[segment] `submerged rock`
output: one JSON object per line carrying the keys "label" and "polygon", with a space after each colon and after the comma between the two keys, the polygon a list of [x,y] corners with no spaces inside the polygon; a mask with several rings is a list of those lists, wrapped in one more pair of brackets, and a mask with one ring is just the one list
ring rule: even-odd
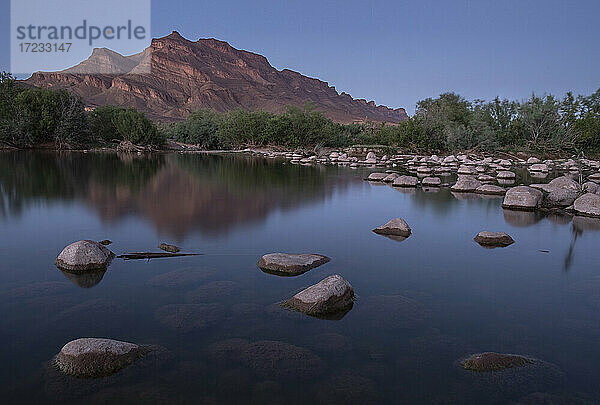
{"label": "submerged rock", "polygon": [[416,178],[417,177],[401,175],[403,176],[399,176],[393,181],[392,186],[397,187],[416,187],[418,183],[418,179]]}
{"label": "submerged rock", "polygon": [[148,280],[146,284],[150,286],[159,287],[175,287],[190,286],[207,279],[215,274],[215,270],[200,268],[184,268],[157,275]]}
{"label": "submerged rock", "polygon": [[189,303],[198,303],[215,301],[232,295],[240,289],[240,285],[236,282],[227,280],[221,280],[208,283],[197,288],[187,293],[186,297]]}
{"label": "submerged rock", "polygon": [[174,253],[178,253],[180,250],[180,248],[174,245],[167,244],[165,243],[161,243],[158,247],[158,248],[167,252]]}
{"label": "submerged rock", "polygon": [[306,379],[315,377],[321,374],[325,368],[325,364],[322,359],[308,349],[279,341],[266,341],[266,340],[247,344],[241,348],[240,358],[242,363],[257,375],[263,378],[288,379]]}
{"label": "submerged rock", "polygon": [[71,244],[64,248],[57,258],[55,264],[61,269],[73,271],[81,271],[103,269],[107,267],[115,256],[111,251],[101,244],[97,242],[89,240],[82,240]]}
{"label": "submerged rock", "polygon": [[330,258],[326,256],[318,254],[298,254],[276,253],[273,253],[262,256],[258,263],[258,267],[267,272],[276,274],[293,276],[302,274],[310,270],[330,261]]}
{"label": "submerged rock", "polygon": [[354,298],[354,290],[350,284],[339,275],[332,275],[309,287],[296,294],[292,298],[285,302],[285,306],[312,316],[324,316],[347,311],[353,306]]}
{"label": "submerged rock", "polygon": [[372,296],[361,299],[361,305],[356,308],[356,314],[352,314],[369,329],[394,331],[403,330],[417,330],[427,325],[427,321],[431,315],[431,311],[420,301],[404,295],[380,295],[378,296]]}
{"label": "submerged rock", "polygon": [[325,381],[319,386],[316,397],[318,404],[370,404],[381,403],[381,394],[375,382],[369,378],[356,374],[348,372],[338,374],[334,375]]}
{"label": "submerged rock", "polygon": [[67,343],[61,350],[55,359],[55,363],[59,370],[66,374],[82,378],[101,377],[110,375],[128,366],[148,352],[148,348],[136,344],[109,339],[99,338],[80,338]]}
{"label": "submerged rock", "polygon": [[518,186],[508,190],[502,205],[504,209],[525,210],[536,210],[541,204],[543,195],[541,191],[527,186]]}
{"label": "submerged rock", "polygon": [[590,193],[586,193],[574,201],[573,208],[577,214],[587,216],[596,217],[600,217],[600,195]]}
{"label": "submerged rock", "polygon": [[515,243],[511,236],[503,232],[496,232],[482,231],[477,234],[474,239],[476,242],[483,246],[490,247],[505,247]]}
{"label": "submerged rock", "polygon": [[187,332],[195,330],[204,329],[215,324],[219,321],[222,321],[225,315],[225,309],[223,305],[216,303],[203,303],[198,304],[172,304],[161,307],[155,312],[156,319],[162,324],[168,328],[182,332]]}
{"label": "submerged rock", "polygon": [[471,176],[459,175],[457,181],[451,188],[452,191],[457,192],[475,192],[478,187],[482,186],[481,182],[475,178]]}
{"label": "submerged rock", "polygon": [[533,360],[526,357],[512,354],[501,354],[492,352],[475,354],[461,361],[461,364],[464,369],[481,372],[485,372],[496,371],[516,367],[521,367],[533,363]]}
{"label": "submerged rock", "polygon": [[375,233],[388,236],[400,236],[405,238],[411,235],[411,229],[409,225],[401,218],[396,218],[389,221],[385,224],[374,229],[373,230]]}

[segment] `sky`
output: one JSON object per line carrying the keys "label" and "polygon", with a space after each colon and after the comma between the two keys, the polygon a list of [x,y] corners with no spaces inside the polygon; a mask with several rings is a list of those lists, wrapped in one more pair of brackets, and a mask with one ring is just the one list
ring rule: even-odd
{"label": "sky", "polygon": [[[325,81],[356,98],[363,98],[395,108],[404,106],[410,114],[419,100],[452,90],[468,99],[492,99],[497,96],[520,100],[534,93],[538,94],[551,93],[562,97],[567,90],[579,94],[589,94],[600,88],[600,0],[439,0],[368,0],[354,1],[302,0],[252,1],[230,0],[207,1],[187,0],[152,0],[152,37],[164,36],[175,30],[190,40],[212,37],[229,42],[234,47],[260,53],[277,69],[288,68]],[[0,70],[10,70],[10,0],[0,0]]]}

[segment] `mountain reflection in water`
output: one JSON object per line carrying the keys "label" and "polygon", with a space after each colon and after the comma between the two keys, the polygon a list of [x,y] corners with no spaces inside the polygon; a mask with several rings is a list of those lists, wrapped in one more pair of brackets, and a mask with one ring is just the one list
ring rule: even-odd
{"label": "mountain reflection in water", "polygon": [[[106,223],[118,222],[128,216],[138,216],[148,221],[160,232],[180,240],[195,229],[212,236],[227,233],[232,227],[264,220],[274,210],[287,210],[322,200],[336,191],[360,181],[357,177],[328,175],[335,172],[336,168],[303,167],[241,155],[211,156],[184,154],[156,155],[149,157],[118,156],[112,153],[41,153],[11,152],[0,155],[0,187],[1,193],[0,215],[4,217],[17,214],[25,207],[36,202],[52,202],[56,200],[77,200],[93,208],[101,220]],[[37,175],[22,175],[33,172]]]}

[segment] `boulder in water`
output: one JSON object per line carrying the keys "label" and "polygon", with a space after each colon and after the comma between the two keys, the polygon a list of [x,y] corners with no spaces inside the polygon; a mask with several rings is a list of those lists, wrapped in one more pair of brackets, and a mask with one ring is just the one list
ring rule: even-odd
{"label": "boulder in water", "polygon": [[441,179],[438,177],[427,177],[422,180],[422,184],[423,186],[438,187],[441,185]]}
{"label": "boulder in water", "polygon": [[474,239],[476,242],[485,247],[505,247],[515,243],[511,236],[503,232],[496,232],[482,231],[477,234]]}
{"label": "boulder in water", "polygon": [[457,192],[475,192],[477,188],[483,184],[478,180],[471,176],[459,175],[457,181],[451,188],[452,191]]}
{"label": "boulder in water", "polygon": [[393,181],[392,186],[397,187],[416,187],[418,183],[418,179],[416,177],[410,176],[403,175],[399,176]]}
{"label": "boulder in water", "polygon": [[160,249],[167,252],[174,253],[178,253],[180,250],[180,248],[174,245],[171,245],[166,243],[162,243],[157,247]]}
{"label": "boulder in water", "polygon": [[574,201],[573,208],[577,214],[585,216],[600,217],[600,195],[590,193],[586,193]]}
{"label": "boulder in water", "polygon": [[282,275],[294,276],[299,275],[330,261],[330,258],[326,256],[318,254],[298,254],[276,253],[272,253],[262,256],[258,263],[258,267],[267,272]]}
{"label": "boulder in water", "polygon": [[490,184],[486,184],[479,187],[474,191],[479,194],[490,195],[503,195],[506,193],[506,189],[502,187],[495,185]]}
{"label": "boulder in water", "polygon": [[541,191],[527,186],[519,186],[509,189],[507,192],[502,205],[504,209],[525,210],[529,210],[531,211],[537,209],[541,204],[543,195]]}
{"label": "boulder in water", "polygon": [[375,172],[377,173],[372,173],[365,179],[368,181],[383,181],[387,176],[388,178],[388,173],[383,173]]}
{"label": "boulder in water", "polygon": [[348,310],[352,307],[354,300],[354,290],[350,284],[339,275],[332,275],[294,295],[292,298],[285,302],[285,306],[312,316],[324,316],[343,312]]}
{"label": "boulder in water", "polygon": [[72,271],[80,271],[104,269],[110,264],[115,255],[111,251],[101,244],[97,242],[89,240],[82,240],[71,244],[64,248],[57,258],[55,263],[60,269]]}
{"label": "boulder in water", "polygon": [[396,218],[389,221],[385,224],[374,229],[373,228],[373,232],[383,235],[389,236],[389,235],[406,237],[410,236],[411,232],[410,226],[401,218]]}
{"label": "boulder in water", "polygon": [[131,343],[109,339],[99,338],[81,338],[72,341],[66,344],[55,358],[55,363],[59,370],[66,374],[81,378],[100,377],[110,375],[128,366],[141,357],[146,354],[149,349],[143,346]]}

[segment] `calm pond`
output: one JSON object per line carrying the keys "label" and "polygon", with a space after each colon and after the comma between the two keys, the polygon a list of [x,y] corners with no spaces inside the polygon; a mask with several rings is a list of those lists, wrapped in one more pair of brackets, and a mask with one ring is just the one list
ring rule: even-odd
{"label": "calm pond", "polygon": [[[123,159],[114,154],[0,152],[0,360],[0,397],[12,403],[251,403],[256,404],[361,403],[533,403],[547,399],[600,403],[600,221],[502,210],[502,198],[462,197],[448,191],[400,190],[363,181],[369,170],[327,166],[304,166],[242,155],[164,155],[142,159]],[[63,376],[47,365],[66,342],[81,337],[100,337],[164,346],[165,352],[150,364],[134,366],[104,379],[79,379]],[[61,272],[53,264],[59,252],[71,242],[83,239],[110,240],[113,253],[155,251],[161,241],[179,246],[184,252],[204,255],[150,260],[114,260],[106,272],[81,277]],[[331,274],[340,274],[352,284],[358,296],[353,308],[340,320],[324,320],[285,310],[277,304]],[[270,252],[317,253],[329,256],[332,261],[295,278],[263,273],[256,265],[262,255]],[[523,354],[540,360],[536,366],[495,373],[468,372],[457,365],[462,357],[485,351]],[[411,237],[400,242],[375,234],[371,230],[393,218],[403,217],[414,231]],[[481,230],[508,232],[517,242],[506,248],[484,249],[472,239]]]}

